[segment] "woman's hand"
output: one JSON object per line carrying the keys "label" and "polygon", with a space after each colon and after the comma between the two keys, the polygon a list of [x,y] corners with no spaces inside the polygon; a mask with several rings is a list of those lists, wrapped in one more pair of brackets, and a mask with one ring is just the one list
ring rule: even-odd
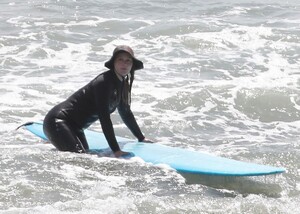
{"label": "woman's hand", "polygon": [[150,143],[154,143],[152,140],[145,138],[141,141],[139,142]]}
{"label": "woman's hand", "polygon": [[114,152],[115,157],[118,158],[122,157],[125,158],[133,157],[134,155],[134,154],[130,152],[126,152],[119,150],[121,151]]}

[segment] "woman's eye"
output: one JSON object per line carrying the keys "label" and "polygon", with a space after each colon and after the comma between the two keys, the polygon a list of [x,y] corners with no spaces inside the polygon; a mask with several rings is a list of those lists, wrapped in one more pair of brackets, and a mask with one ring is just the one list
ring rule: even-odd
{"label": "woman's eye", "polygon": [[124,59],[120,58],[116,60],[119,62],[126,63],[127,64],[131,64],[132,62],[132,60],[130,59]]}

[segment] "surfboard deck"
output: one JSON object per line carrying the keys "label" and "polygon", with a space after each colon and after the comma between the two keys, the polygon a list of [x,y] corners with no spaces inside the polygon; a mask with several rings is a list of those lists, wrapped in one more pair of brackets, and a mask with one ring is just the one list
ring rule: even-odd
{"label": "surfboard deck", "polygon": [[[120,146],[123,151],[131,152],[135,156],[139,157],[145,161],[155,165],[160,164],[164,164],[168,165],[179,172],[184,173],[211,175],[222,176],[258,176],[282,173],[286,170],[283,168],[239,161],[227,158],[214,156],[209,154],[196,151],[192,151],[185,149],[172,147],[156,143],[154,144],[137,142],[126,138],[117,137]],[[103,133],[89,130],[85,130],[86,137],[89,145],[90,150],[107,150],[110,149]],[[43,127],[42,123],[29,123],[24,125],[26,129],[42,139],[47,140],[47,138],[43,132]]]}

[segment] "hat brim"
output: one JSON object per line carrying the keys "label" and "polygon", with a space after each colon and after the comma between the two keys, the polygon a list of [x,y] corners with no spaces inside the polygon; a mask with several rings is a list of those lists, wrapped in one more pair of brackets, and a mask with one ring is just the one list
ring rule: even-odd
{"label": "hat brim", "polygon": [[114,62],[115,58],[120,52],[124,52],[130,54],[131,58],[132,56],[133,62],[132,70],[139,70],[144,68],[143,64],[144,63],[133,56],[132,55],[131,53],[125,50],[118,50],[120,51],[116,51],[110,59],[111,60],[109,60],[104,64],[105,66],[106,67],[112,70],[114,69]]}

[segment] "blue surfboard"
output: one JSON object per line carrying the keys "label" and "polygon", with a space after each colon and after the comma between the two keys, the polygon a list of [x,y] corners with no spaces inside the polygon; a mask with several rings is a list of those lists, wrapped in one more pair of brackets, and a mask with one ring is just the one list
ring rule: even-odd
{"label": "blue surfboard", "polygon": [[[275,174],[285,172],[284,168],[270,166],[240,161],[215,156],[205,153],[167,146],[157,143],[153,144],[137,142],[126,138],[116,137],[123,151],[132,152],[134,156],[139,157],[146,162],[151,163],[155,165],[162,164],[168,165],[179,172],[184,173],[211,175],[222,176],[255,176]],[[93,131],[89,130],[85,130],[86,137],[89,145],[90,150],[109,150],[108,144],[103,133]],[[24,125],[26,129],[42,139],[47,140],[47,138],[43,132],[42,123],[29,123]]]}

